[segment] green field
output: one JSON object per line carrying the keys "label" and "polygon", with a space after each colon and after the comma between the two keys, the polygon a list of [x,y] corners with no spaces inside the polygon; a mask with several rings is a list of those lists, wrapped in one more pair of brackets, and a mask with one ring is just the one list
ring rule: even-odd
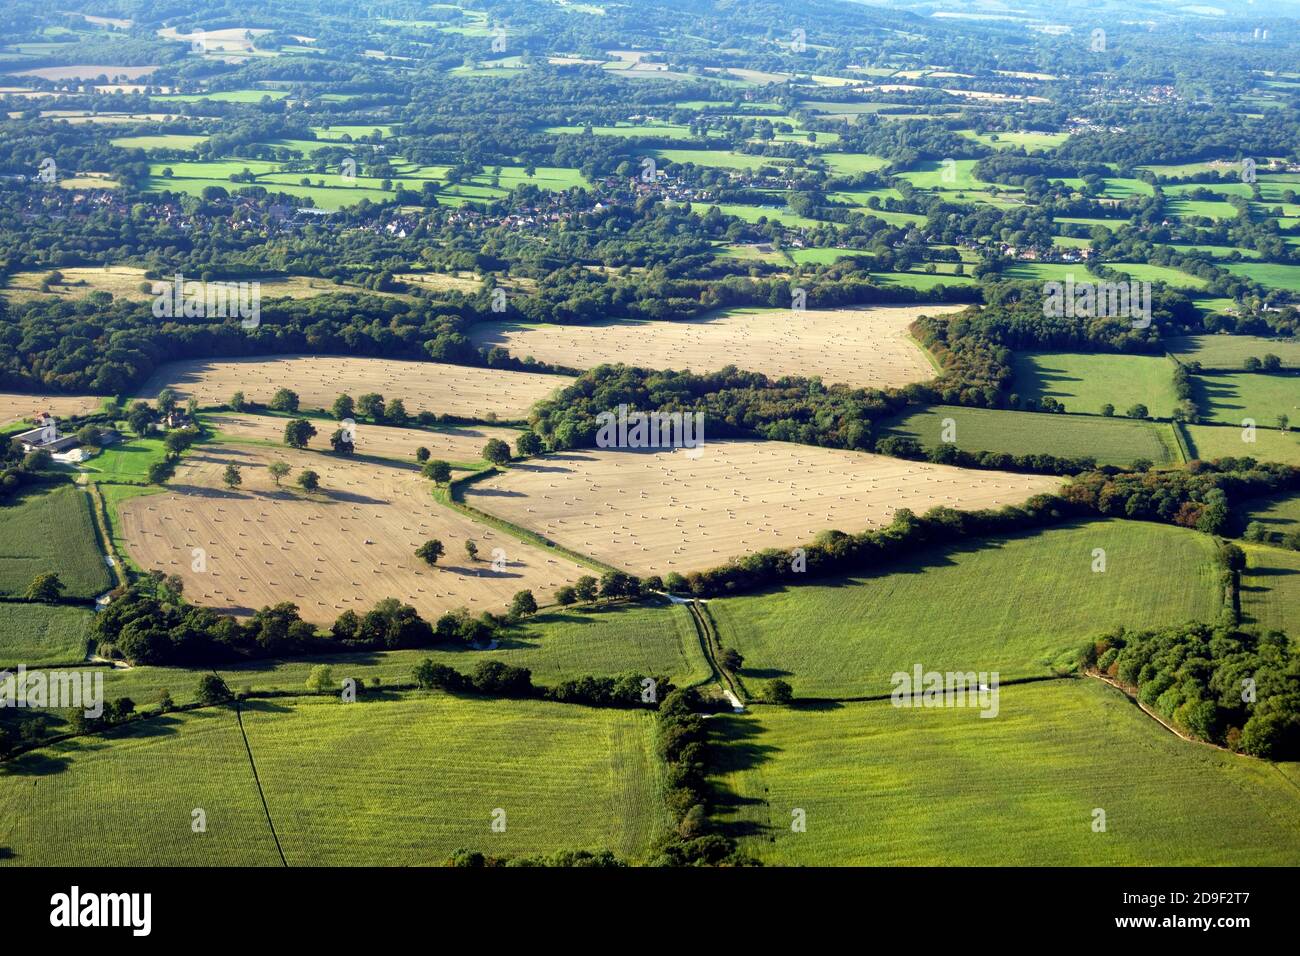
{"label": "green field", "polygon": [[1287,494],[1281,496],[1252,499],[1243,503],[1236,509],[1239,517],[1239,522],[1242,529],[1251,521],[1259,521],[1273,534],[1279,536],[1288,535],[1300,530],[1300,494]]}
{"label": "green field", "polygon": [[1120,415],[1137,402],[1146,405],[1152,416],[1167,417],[1171,415],[1177,403],[1172,381],[1174,366],[1167,358],[1156,356],[1080,353],[1016,353],[1013,362],[1015,377],[1012,390],[1025,398],[1039,399],[1050,396],[1061,402],[1068,412],[1099,413],[1103,404],[1110,403]]}
{"label": "green field", "polygon": [[[1037,533],[963,543],[905,559],[874,576],[856,576],[749,596],[713,600],[709,605],[724,646],[737,648],[746,660],[740,676],[754,693],[768,676],[787,678],[798,696],[863,697],[890,693],[889,675],[921,662],[927,670],[999,671],[1003,679],[1051,674],[1055,665],[1071,666],[1079,649],[1093,636],[1112,626],[1142,627],[1218,617],[1212,539],[1183,528],[1115,519],[1078,523]],[[1091,571],[1096,547],[1106,551],[1106,571]]]}
{"label": "green field", "polygon": [[999,150],[1022,147],[1028,152],[1039,152],[1054,148],[1070,137],[1068,133],[1039,132],[1035,131],[1021,132],[976,133],[969,130],[962,130],[963,135],[983,144]]}
{"label": "green field", "polygon": [[945,418],[956,422],[956,446],[962,450],[974,452],[986,451],[1016,455],[1047,454],[1063,457],[1092,457],[1102,464],[1126,465],[1140,458],[1162,465],[1180,460],[1175,437],[1168,424],[1117,418],[1053,415],[1041,413],[936,405],[910,412],[885,424],[889,433],[913,438],[926,448],[931,448],[940,442]]}
{"label": "green field", "polygon": [[1169,214],[1181,218],[1202,217],[1214,220],[1231,220],[1239,217],[1236,208],[1226,201],[1194,200],[1171,198],[1166,201],[1166,209]]}
{"label": "green field", "polygon": [[150,465],[163,459],[167,451],[163,438],[137,437],[109,446],[99,454],[82,464],[81,468],[96,482],[124,484],[147,484],[147,476]]}
{"label": "green field", "polygon": [[1219,372],[1193,376],[1194,397],[1206,421],[1240,425],[1246,418],[1253,419],[1258,426],[1275,427],[1279,415],[1287,415],[1293,423],[1300,423],[1300,374],[1267,374],[1240,372]]}
{"label": "green field", "polygon": [[[799,215],[783,207],[765,206],[748,204],[720,203],[716,207],[725,215],[734,216],[750,223],[756,223],[761,219],[777,222],[789,227],[800,228],[815,228],[822,223],[818,220]],[[703,212],[707,207],[698,203],[697,208]]]}
{"label": "green field", "polygon": [[86,609],[64,605],[56,606],[19,603],[0,603],[0,668],[9,668],[20,663],[28,665],[67,663],[84,660],[92,614]]}
{"label": "green field", "polygon": [[1205,253],[1213,258],[1228,258],[1234,253],[1239,253],[1242,258],[1253,259],[1259,258],[1260,252],[1242,247],[1207,244],[1198,244],[1192,245],[1175,243],[1169,247],[1185,254],[1193,252]]}
{"label": "green field", "polygon": [[865,172],[874,172],[888,165],[890,161],[882,157],[865,154],[833,153],[826,153],[822,157],[835,175],[849,176]]}
{"label": "green field", "polygon": [[1254,434],[1254,441],[1247,443],[1243,437],[1243,429],[1238,426],[1189,425],[1184,427],[1189,439],[1193,457],[1208,461],[1224,457],[1251,457],[1258,460],[1300,465],[1300,429],[1294,428],[1287,433],[1267,428],[1257,428]]}
{"label": "green field", "polygon": [[189,150],[200,143],[207,141],[208,136],[204,135],[178,134],[159,134],[155,135],[147,135],[120,137],[110,140],[111,144],[123,148]]}
{"label": "green field", "polygon": [[1267,287],[1300,293],[1300,266],[1272,263],[1237,262],[1224,265],[1226,269],[1233,274],[1244,277]]}
{"label": "green field", "polygon": [[1245,335],[1198,335],[1166,339],[1165,344],[1168,351],[1183,361],[1197,361],[1206,369],[1242,369],[1247,358],[1261,359],[1268,354],[1278,355],[1286,368],[1300,368],[1300,339],[1291,338],[1279,339]]}
{"label": "green field", "polygon": [[917,271],[904,273],[892,272],[875,272],[871,274],[872,283],[883,286],[901,286],[916,289],[920,291],[929,291],[940,285],[949,286],[962,286],[975,284],[976,280],[969,275],[960,275],[940,273],[928,273]]}
{"label": "green field", "polygon": [[789,165],[789,160],[737,153],[727,150],[669,149],[660,149],[655,151],[656,156],[669,163],[692,163],[698,166],[737,169],[756,169],[763,166],[773,166]]}
{"label": "green field", "polygon": [[1208,284],[1206,280],[1170,267],[1144,263],[1122,262],[1107,262],[1108,266],[1140,282],[1162,282],[1173,288],[1199,290],[1205,288]]}
{"label": "green field", "polygon": [[[612,849],[626,858],[641,859],[669,824],[660,800],[661,766],[652,747],[652,717],[643,712],[414,693],[349,705],[328,697],[245,704],[244,727],[271,819],[289,865],[439,865],[458,847],[502,854],[546,853],[562,849]],[[234,712],[220,707],[148,720],[111,739],[81,738],[18,758],[0,774],[0,818],[24,821],[0,839],[20,865],[278,865],[279,859]],[[191,811],[197,807],[207,811],[207,833],[191,833]],[[491,831],[492,814],[505,809],[506,832]]]}
{"label": "green field", "polygon": [[1269,546],[1242,542],[1247,557],[1247,570],[1243,573],[1241,583],[1241,599],[1243,622],[1267,629],[1283,630],[1293,637],[1300,633],[1300,552]]}
{"label": "green field", "polygon": [[[998,718],[982,719],[971,709],[903,709],[879,701],[808,710],[763,707],[745,715],[720,717],[714,726],[729,737],[717,760],[719,817],[747,851],[772,865],[1192,865],[1295,866],[1300,864],[1300,790],[1273,766],[1179,739],[1155,723],[1117,691],[1089,679],[1003,687]],[[806,832],[791,832],[792,809],[806,813]],[[1105,810],[1106,832],[1093,832],[1094,809]]]}
{"label": "green field", "polygon": [[790,257],[799,265],[830,265],[842,258],[857,256],[868,256],[867,251],[845,248],[806,248],[790,250]]}
{"label": "green field", "polygon": [[[531,669],[535,683],[548,685],[583,676],[611,676],[627,672],[667,676],[679,687],[703,681],[711,674],[688,612],[682,606],[615,606],[587,611],[569,610],[540,614],[503,635],[494,650],[435,648],[349,653],[290,660],[256,661],[217,669],[232,687],[260,692],[277,691],[302,692],[313,665],[329,664],[338,680],[346,676],[381,681],[384,686],[410,683],[413,668],[426,657],[468,673],[481,660],[493,660]],[[140,666],[127,670],[106,670],[105,691],[111,697],[125,694],[142,703],[155,701],[163,688],[179,703],[193,702],[202,670]]]}
{"label": "green field", "polygon": [[0,507],[0,518],[4,531],[0,547],[0,596],[22,596],[36,574],[54,570],[66,586],[63,597],[92,598],[112,586],[112,578],[98,547],[86,492],[71,485],[62,485],[49,489],[35,489],[12,503]]}
{"label": "green field", "polygon": [[987,185],[974,178],[975,160],[954,160],[951,165],[936,161],[924,161],[919,163],[911,170],[899,174],[899,178],[907,180],[919,189],[929,189],[950,191],[967,190],[980,190]]}
{"label": "green field", "polygon": [[167,94],[151,96],[150,99],[162,102],[195,103],[206,99],[214,102],[235,103],[259,103],[264,98],[279,100],[287,98],[290,93],[279,90],[237,90],[192,94]]}

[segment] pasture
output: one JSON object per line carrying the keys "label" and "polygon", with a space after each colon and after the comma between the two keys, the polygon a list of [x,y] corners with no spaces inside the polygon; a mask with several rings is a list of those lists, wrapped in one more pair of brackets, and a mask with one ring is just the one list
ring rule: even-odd
{"label": "pasture", "polygon": [[161,366],[141,390],[142,397],[153,397],[164,387],[172,387],[183,399],[194,396],[202,406],[225,405],[236,391],[243,391],[248,401],[266,404],[280,387],[290,387],[298,393],[303,408],[329,408],[337,396],[344,392],[356,398],[365,393],[381,393],[387,400],[402,399],[409,414],[424,412],[480,420],[494,415],[504,420],[521,420],[535,403],[574,381],[569,377],[405,360],[361,357],[292,355],[269,358],[182,361]]}
{"label": "pasture", "polygon": [[[755,692],[770,675],[788,679],[798,696],[861,697],[890,693],[889,675],[919,662],[928,670],[999,671],[1003,680],[1052,674],[1055,667],[1072,667],[1075,653],[1093,636],[1112,626],[1144,627],[1217,617],[1220,602],[1213,563],[1213,540],[1196,532],[1172,526],[1102,519],[1007,537],[966,541],[889,562],[879,573],[827,579],[755,595],[711,600],[708,604],[724,646],[737,648],[746,660],[740,676]],[[1093,571],[1097,548],[1105,550],[1105,571]]]}
{"label": "pasture", "polygon": [[1183,362],[1199,362],[1204,369],[1242,370],[1248,358],[1262,359],[1266,355],[1273,354],[1279,357],[1286,368],[1300,368],[1300,339],[1290,338],[1270,338],[1246,335],[1196,335],[1166,339],[1165,344],[1168,351]]}
{"label": "pasture", "polygon": [[959,449],[972,452],[984,451],[1015,455],[1047,454],[1062,457],[1093,457],[1100,464],[1126,465],[1143,458],[1159,465],[1180,461],[1176,440],[1169,424],[1118,418],[1056,415],[1008,410],[936,405],[911,411],[883,424],[880,435],[890,434],[913,438],[928,450],[941,442],[947,420],[955,424],[955,443]]}
{"label": "pasture", "polygon": [[1274,263],[1236,262],[1224,265],[1229,272],[1253,281],[1267,287],[1292,292],[1300,292],[1300,266]]}
{"label": "pasture", "polygon": [[1286,494],[1278,497],[1257,498],[1241,503],[1237,510],[1241,527],[1252,521],[1257,521],[1264,525],[1271,534],[1279,536],[1288,535],[1300,530],[1300,494]]}
{"label": "pasture", "polygon": [[[515,592],[530,588],[543,604],[558,587],[571,583],[587,571],[564,558],[552,556],[433,502],[432,485],[417,470],[304,451],[221,445],[195,449],[183,460],[165,493],[121,501],[117,507],[119,533],[130,556],[142,567],[181,575],[187,600],[241,616],[287,599],[298,604],[305,620],[329,625],[344,609],[364,613],[378,600],[392,596],[412,605],[429,621],[456,607],[503,612]],[[426,540],[437,538],[447,551],[436,567],[429,567],[413,553]],[[306,468],[320,475],[320,490],[309,495],[292,484]],[[279,489],[265,468],[272,460],[284,460],[293,469]],[[242,469],[242,485],[229,491],[221,481],[225,467],[232,464]],[[470,561],[463,548],[470,539],[481,549],[478,561]],[[204,565],[197,570],[193,549],[201,549]],[[495,548],[503,551],[501,566],[492,564]]]}
{"label": "pasture", "polygon": [[1192,376],[1194,395],[1206,421],[1240,425],[1247,419],[1252,419],[1258,426],[1275,427],[1279,415],[1286,415],[1292,422],[1300,422],[1300,374],[1293,372],[1286,374],[1267,374],[1240,372],[1219,372]]}
{"label": "pasture", "polygon": [[[903,709],[880,701],[809,710],[764,707],[745,715],[720,717],[714,726],[725,735],[715,776],[723,831],[741,836],[741,847],[771,865],[1017,865],[1021,866],[1296,865],[1300,862],[1300,792],[1274,767],[1177,738],[1148,717],[1120,693],[1093,680],[1047,682],[1001,688],[999,717],[982,720],[974,709]],[[804,809],[807,832],[791,832],[791,811]],[[1092,831],[1095,808],[1106,811],[1106,832]]]}
{"label": "pasture", "polygon": [[88,609],[63,605],[47,605],[16,603],[0,603],[0,668],[11,668],[20,663],[30,666],[82,661],[85,656],[92,614]]}
{"label": "pasture", "polygon": [[806,543],[825,528],[859,531],[888,524],[899,507],[922,512],[939,505],[970,510],[1016,503],[1059,486],[1058,479],[934,465],[851,451],[760,441],[709,441],[698,449],[628,451],[611,449],[571,451],[512,466],[508,472],[465,486],[463,496],[468,504],[534,532],[576,552],[641,575],[705,569],[765,548],[793,548]]}
{"label": "pasture", "polygon": [[1015,379],[1011,389],[1023,398],[1038,400],[1049,396],[1061,402],[1067,412],[1100,413],[1102,406],[1108,403],[1120,414],[1136,403],[1145,404],[1153,416],[1166,417],[1171,415],[1177,403],[1172,381],[1174,366],[1167,358],[1160,356],[1090,353],[1016,353],[1013,360]]}
{"label": "pasture", "polygon": [[1265,630],[1279,630],[1287,632],[1294,639],[1300,632],[1300,552],[1266,545],[1242,543],[1247,556],[1247,569],[1241,576],[1241,605],[1244,623],[1254,625]]}
{"label": "pasture", "polygon": [[0,546],[0,597],[21,597],[36,574],[54,571],[66,586],[63,597],[89,599],[112,587],[112,579],[97,542],[86,491],[69,484],[53,486],[35,486],[0,508],[0,519],[3,523],[3,542]]}
{"label": "pasture", "polygon": [[[769,309],[730,309],[697,319],[674,321],[620,321],[575,325],[493,323],[475,325],[469,335],[476,346],[505,346],[515,356],[531,356],[547,363],[593,367],[606,363],[621,363],[654,369],[689,369],[699,373],[715,371],[731,365],[777,378],[785,376],[819,377],[828,384],[846,383],[852,386],[898,386],[934,378],[934,369],[923,351],[909,336],[908,327],[920,315],[943,315],[962,310],[962,306],[934,305],[798,311]],[[847,341],[855,344],[851,350],[842,347]]]}
{"label": "pasture", "polygon": [[1106,263],[1108,266],[1128,276],[1132,279],[1141,282],[1163,283],[1175,289],[1198,290],[1204,289],[1208,284],[1206,280],[1171,267],[1143,263],[1114,261]]}
{"label": "pasture", "polygon": [[1246,431],[1239,426],[1231,425],[1184,425],[1193,457],[1208,461],[1226,457],[1251,457],[1261,461],[1280,462],[1300,466],[1300,429],[1294,428],[1286,433],[1270,428],[1257,428],[1250,442],[1246,440]]}

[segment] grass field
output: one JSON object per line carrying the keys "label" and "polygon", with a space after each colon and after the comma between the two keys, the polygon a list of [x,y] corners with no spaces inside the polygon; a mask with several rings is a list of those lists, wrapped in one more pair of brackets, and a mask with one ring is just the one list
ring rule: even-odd
{"label": "grass field", "polygon": [[1300,530],[1300,494],[1287,494],[1281,496],[1252,499],[1243,503],[1236,509],[1242,529],[1251,521],[1259,521],[1274,535],[1287,535]]}
{"label": "grass field", "polygon": [[1173,365],[1167,358],[1155,356],[1079,353],[1016,353],[1013,362],[1015,377],[1012,389],[1024,398],[1040,399],[1049,396],[1061,402],[1068,412],[1099,413],[1103,404],[1110,403],[1120,415],[1136,403],[1145,404],[1153,416],[1166,417],[1171,415],[1177,402],[1172,383]]}
{"label": "grass field", "polygon": [[167,453],[163,438],[145,437],[134,437],[108,447],[82,464],[81,469],[97,482],[116,484],[148,484],[147,476],[150,465],[163,459]]}
{"label": "grass field", "polygon": [[1241,583],[1241,600],[1243,621],[1265,629],[1286,631],[1293,639],[1300,634],[1300,552],[1275,547],[1242,542],[1247,556],[1247,570],[1243,573]]}
{"label": "grass field", "polygon": [[1237,262],[1225,264],[1225,268],[1233,274],[1244,277],[1267,287],[1300,293],[1300,266],[1274,263]]}
{"label": "grass field", "polygon": [[[1078,523],[1037,533],[970,542],[931,551],[900,562],[874,576],[837,579],[750,596],[713,600],[709,605],[724,646],[737,648],[746,659],[742,677],[754,692],[768,676],[782,676],[803,696],[858,697],[890,693],[889,675],[921,662],[927,670],[1000,671],[1003,680],[1052,673],[1052,664],[1073,665],[1075,652],[1091,637],[1112,626],[1141,627],[1217,617],[1219,601],[1215,580],[1212,540],[1193,531],[1155,524],[1111,520]],[[1106,571],[1091,571],[1097,547],[1106,551]]]}
{"label": "grass field", "polygon": [[1197,361],[1206,369],[1240,370],[1248,358],[1262,359],[1267,354],[1277,355],[1282,361],[1284,368],[1300,368],[1300,339],[1291,338],[1279,339],[1245,335],[1199,335],[1166,339],[1165,343],[1167,350],[1184,362]]}
{"label": "grass field", "polygon": [[1188,425],[1184,427],[1189,438],[1193,457],[1208,461],[1223,457],[1250,457],[1263,461],[1271,461],[1300,465],[1300,430],[1294,428],[1288,433],[1266,428],[1256,428],[1253,442],[1245,442],[1243,429],[1237,426]]}
{"label": "grass field", "polygon": [[1063,457],[1093,457],[1101,464],[1125,465],[1141,458],[1163,465],[1180,460],[1175,437],[1167,424],[1116,418],[1052,415],[1038,413],[950,406],[930,406],[904,415],[885,424],[889,433],[913,438],[928,449],[941,441],[945,420],[950,419],[956,424],[956,444],[960,449],[973,452],[984,451],[1017,455],[1048,454]]}
{"label": "grass field", "polygon": [[[653,369],[689,369],[699,373],[715,371],[730,365],[778,378],[784,376],[821,377],[826,384],[845,383],[857,387],[901,386],[934,378],[934,367],[908,334],[908,326],[920,315],[942,315],[961,310],[961,306],[934,305],[798,311],[771,309],[740,309],[718,312],[699,319],[652,322],[609,322],[583,325],[517,324],[497,323],[476,325],[469,333],[476,346],[505,346],[514,356],[532,356],[548,363],[570,365],[580,361],[584,367],[621,362]],[[837,347],[848,340],[854,343],[852,351]]]}
{"label": "grass field", "polygon": [[20,663],[29,665],[72,662],[84,660],[92,613],[84,608],[17,603],[0,603],[0,668],[9,668]]}
{"label": "grass field", "polygon": [[0,596],[21,596],[36,575],[48,571],[56,572],[66,587],[64,597],[91,598],[108,589],[112,583],[109,570],[98,548],[86,492],[71,485],[62,485],[52,488],[36,488],[0,508],[0,522],[4,530],[0,548]]}
{"label": "grass field", "polygon": [[209,137],[205,135],[193,134],[154,134],[148,135],[117,137],[109,141],[112,145],[123,148],[192,150],[194,146],[207,141]]}
{"label": "grass field", "polygon": [[[1294,865],[1300,864],[1300,792],[1274,767],[1176,738],[1118,693],[1095,681],[1059,681],[1002,688],[999,717],[982,720],[970,709],[902,709],[877,701],[812,711],[763,708],[746,715],[720,717],[714,725],[729,739],[719,758],[720,815],[748,852],[773,865]],[[806,832],[791,831],[791,810],[806,812]],[[1106,832],[1093,832],[1094,809],[1106,812]]]}
{"label": "grass field", "polygon": [[1264,374],[1240,372],[1220,372],[1193,376],[1194,397],[1201,409],[1206,421],[1238,425],[1248,418],[1253,419],[1258,426],[1276,426],[1278,415],[1286,415],[1294,422],[1300,422],[1300,374]]}
{"label": "grass field", "polygon": [[464,501],[485,512],[514,523],[574,551],[638,574],[683,572],[721,565],[731,558],[766,548],[797,548],[828,527],[852,532],[888,524],[897,508],[908,507],[920,513],[938,505],[974,509],[1017,502],[1060,485],[1057,479],[934,465],[856,452],[764,441],[710,441],[698,449],[632,451],[609,449],[565,452],[511,467],[508,472],[465,487]]}
{"label": "grass field", "polygon": [[1140,263],[1115,261],[1106,264],[1112,268],[1140,282],[1162,282],[1173,288],[1180,289],[1201,290],[1209,284],[1206,280],[1171,267]]}
{"label": "grass field", "polygon": [[[107,742],[88,737],[39,751],[7,764],[0,778],[0,817],[24,822],[3,837],[13,863],[29,865],[279,865],[267,811],[290,865],[438,865],[461,846],[510,856],[576,848],[613,849],[625,858],[642,859],[669,823],[659,797],[660,765],[652,746],[652,718],[644,713],[527,702],[461,699],[440,695],[395,696],[347,706],[332,698],[250,703],[243,707],[247,749],[233,710],[222,708],[171,715],[141,723]],[[206,810],[207,833],[191,832],[192,809]],[[505,810],[506,832],[492,832],[493,812]],[[268,809],[264,811],[250,763],[250,749]],[[148,810],[141,805],[140,782],[149,781]]]}
{"label": "grass field", "polygon": [[409,414],[426,412],[478,419],[494,414],[505,420],[521,420],[534,403],[572,382],[569,377],[392,359],[331,356],[283,356],[267,359],[193,360],[162,365],[140,391],[144,397],[154,397],[161,388],[171,386],[184,398],[194,395],[203,406],[226,404],[235,391],[243,391],[247,400],[267,404],[278,389],[286,386],[298,392],[303,408],[328,408],[341,392],[357,397],[368,392],[383,394],[388,401],[401,398]]}
{"label": "grass field", "polygon": [[[587,569],[517,540],[433,501],[431,484],[415,469],[292,449],[209,444],[188,454],[163,493],[118,503],[119,532],[130,556],[143,568],[181,574],[189,601],[240,615],[285,600],[297,602],[305,619],[326,626],[347,608],[362,614],[379,600],[391,596],[413,605],[428,621],[458,607],[503,613],[515,592],[530,588],[542,604],[562,585],[571,584]],[[437,538],[447,550],[437,567],[430,568],[413,553],[424,541]],[[293,468],[283,488],[276,488],[265,467],[272,460],[283,460]],[[306,468],[318,472],[321,490],[309,496],[292,485]],[[224,487],[221,474],[230,463],[242,468],[242,485],[233,492]],[[479,561],[470,561],[464,549],[465,541],[474,539],[480,550]],[[206,566],[196,570],[191,556],[195,547],[205,552]],[[501,566],[493,566],[493,550],[501,550]]]}

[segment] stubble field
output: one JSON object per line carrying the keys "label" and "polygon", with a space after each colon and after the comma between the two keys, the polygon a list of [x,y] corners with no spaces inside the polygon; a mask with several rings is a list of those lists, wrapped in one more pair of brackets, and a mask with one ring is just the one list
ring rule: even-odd
{"label": "stubble field", "polygon": [[828,527],[850,532],[886,525],[900,507],[920,513],[940,505],[969,510],[1011,504],[1059,487],[1059,479],[918,463],[864,453],[771,442],[713,441],[696,450],[628,451],[609,450],[577,451],[547,456],[464,488],[466,503],[544,536],[567,548],[638,574],[684,572],[718,566],[737,556],[772,547],[798,547]]}
{"label": "stubble field", "polygon": [[[142,567],[181,575],[189,601],[239,615],[286,600],[297,603],[305,620],[329,624],[345,609],[362,613],[390,595],[412,605],[429,621],[452,608],[503,612],[515,592],[530,588],[544,604],[555,589],[588,572],[570,561],[544,553],[433,502],[429,482],[415,470],[286,449],[207,446],[185,458],[165,493],[128,500],[118,504],[119,534],[132,558]],[[413,551],[432,537],[441,540],[447,552],[435,568],[427,566]],[[320,474],[321,490],[309,496],[292,485],[299,473],[308,468]],[[293,468],[282,489],[276,489],[265,465],[279,458]],[[230,492],[221,481],[226,465],[242,467],[242,486]],[[470,538],[479,545],[479,560],[470,562],[463,547]],[[194,570],[194,548],[205,550],[207,570]],[[493,569],[492,552],[499,548],[505,552],[505,566]]]}
{"label": "stubble field", "polygon": [[784,376],[821,377],[827,384],[844,383],[854,386],[900,386],[933,378],[936,372],[922,349],[908,337],[908,326],[920,315],[941,315],[961,310],[962,306],[929,306],[797,311],[783,310],[737,310],[690,321],[616,322],[587,325],[498,325],[481,327],[472,337],[477,345],[503,345],[514,355],[571,367],[588,368],[611,362],[657,369],[689,369],[699,373],[715,371],[730,365],[778,378]]}

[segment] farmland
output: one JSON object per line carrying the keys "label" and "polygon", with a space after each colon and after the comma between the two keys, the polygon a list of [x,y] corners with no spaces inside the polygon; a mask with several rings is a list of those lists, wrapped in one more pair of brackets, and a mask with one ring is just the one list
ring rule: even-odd
{"label": "farmland", "polygon": [[104,401],[103,397],[90,395],[36,395],[11,392],[0,392],[0,426],[12,424],[21,421],[29,421],[38,413],[44,411],[59,419],[91,412],[98,408]]}
{"label": "farmland", "polygon": [[937,505],[973,509],[1016,503],[1060,485],[1056,479],[910,462],[868,454],[772,442],[720,441],[695,449],[644,451],[591,450],[552,454],[536,463],[517,464],[507,473],[465,487],[464,501],[494,516],[508,520],[568,548],[638,574],[683,572],[721,565],[731,558],[766,548],[795,548],[826,528],[854,531],[886,525],[899,507],[921,512]]}
{"label": "farmland", "polygon": [[1268,630],[1291,631],[1300,617],[1300,552],[1270,546],[1247,544],[1245,548],[1247,559],[1247,570],[1242,573],[1241,590],[1242,615],[1246,622]]}
{"label": "farmland", "polygon": [[[527,588],[544,597],[586,572],[564,558],[553,557],[433,502],[430,483],[415,470],[309,452],[220,445],[197,450],[183,461],[166,493],[127,500],[118,505],[120,534],[131,557],[142,567],[181,575],[189,600],[240,615],[283,600],[297,601],[306,620],[327,625],[347,608],[362,613],[383,597],[398,597],[431,619],[458,606],[502,612],[515,592]],[[447,555],[437,567],[427,567],[413,553],[421,544],[433,538],[443,541]],[[321,490],[312,495],[287,487],[308,468],[319,474]],[[293,468],[284,488],[277,488],[265,467],[273,460],[283,460]],[[222,485],[223,469],[232,464],[243,470],[243,484],[233,492]],[[476,540],[482,554],[477,562],[467,559],[465,541]],[[197,548],[206,556],[203,568],[196,571],[192,551]],[[492,564],[494,549],[503,551],[499,567]]]}
{"label": "farmland", "polygon": [[[720,818],[729,822],[747,850],[772,865],[1293,865],[1300,856],[1300,797],[1283,776],[1269,766],[1178,739],[1151,720],[1117,692],[1094,681],[1057,681],[1001,688],[999,719],[984,720],[972,709],[909,710],[874,701],[813,710],[764,709],[719,721],[733,742],[718,763]],[[807,832],[791,832],[791,810],[806,811]],[[1094,808],[1106,811],[1106,832],[1093,832]]]}
{"label": "farmland", "polygon": [[109,571],[97,547],[86,493],[78,488],[65,484],[51,488],[35,489],[17,501],[4,506],[4,537],[0,549],[0,596],[22,596],[35,575],[55,571],[66,586],[65,596],[86,599],[96,596],[112,584]]}
{"label": "farmland", "polygon": [[1261,427],[1256,429],[1248,442],[1246,430],[1238,426],[1187,425],[1183,426],[1189,439],[1193,457],[1208,461],[1225,457],[1250,457],[1263,461],[1271,461],[1300,465],[1300,430],[1293,429],[1285,433],[1275,429]]}
{"label": "farmland", "polygon": [[1172,414],[1177,401],[1172,382],[1173,366],[1166,358],[1137,355],[1057,353],[1017,353],[1014,362],[1015,380],[1012,388],[1023,397],[1037,400],[1048,396],[1060,401],[1067,412],[1099,413],[1104,404],[1110,404],[1121,414],[1132,405],[1140,403],[1146,406],[1152,415],[1166,417]]}
{"label": "farmland", "polygon": [[0,603],[0,669],[20,663],[28,665],[80,661],[85,655],[92,612],[82,608],[33,604]]}
{"label": "farmland", "polygon": [[[897,386],[934,377],[934,368],[908,333],[908,327],[920,314],[939,315],[960,310],[956,306],[881,307],[867,309],[790,311],[786,310],[733,310],[698,319],[669,322],[612,322],[571,326],[514,325],[498,324],[481,326],[472,338],[478,346],[505,346],[513,354],[555,364],[581,363],[585,367],[618,362],[650,368],[676,368],[708,373],[729,365],[779,378],[785,376],[821,377],[827,384],[844,383],[854,386]],[[846,340],[855,342],[852,353],[835,347]]]}
{"label": "farmland", "polygon": [[1260,359],[1269,354],[1278,355],[1284,367],[1293,368],[1300,367],[1300,340],[1266,338],[1255,336],[1199,335],[1165,340],[1168,350],[1183,362],[1197,361],[1206,369],[1221,369],[1238,370],[1243,368],[1246,360],[1252,358]]}
{"label": "farmland", "polygon": [[951,420],[956,425],[955,444],[962,450],[974,452],[985,451],[1015,455],[1048,454],[1063,457],[1093,457],[1101,464],[1126,465],[1140,458],[1159,464],[1177,461],[1179,457],[1176,441],[1169,425],[1128,419],[1059,415],[950,406],[929,406],[903,415],[885,424],[889,434],[912,438],[928,449],[940,443],[946,421]]}
{"label": "farmland", "polygon": [[1245,419],[1251,419],[1260,426],[1274,426],[1279,415],[1286,415],[1294,419],[1300,418],[1300,374],[1270,374],[1221,372],[1194,376],[1194,394],[1208,421],[1240,425]]}
{"label": "farmland", "polygon": [[[889,675],[920,660],[928,670],[1000,671],[1003,680],[1052,674],[1055,667],[1073,665],[1077,652],[1090,637],[1116,624],[1138,627],[1214,618],[1219,607],[1209,538],[1181,528],[1110,520],[1079,523],[1035,533],[962,544],[919,554],[873,575],[828,580],[757,595],[713,600],[708,604],[724,646],[737,648],[746,660],[740,676],[757,691],[767,676],[783,676],[801,696],[860,697],[890,693]],[[1093,571],[1096,548],[1105,550],[1105,571]]]}
{"label": "farmland", "polygon": [[290,384],[299,395],[303,408],[328,408],[341,392],[354,396],[377,392],[390,401],[401,397],[409,413],[427,412],[477,420],[493,415],[505,420],[520,420],[534,403],[572,381],[568,377],[389,359],[298,355],[263,359],[231,360],[197,360],[173,363],[160,368],[140,392],[148,397],[169,386],[184,398],[195,397],[203,407],[226,404],[235,391],[243,391],[248,402],[269,403],[277,389]]}

